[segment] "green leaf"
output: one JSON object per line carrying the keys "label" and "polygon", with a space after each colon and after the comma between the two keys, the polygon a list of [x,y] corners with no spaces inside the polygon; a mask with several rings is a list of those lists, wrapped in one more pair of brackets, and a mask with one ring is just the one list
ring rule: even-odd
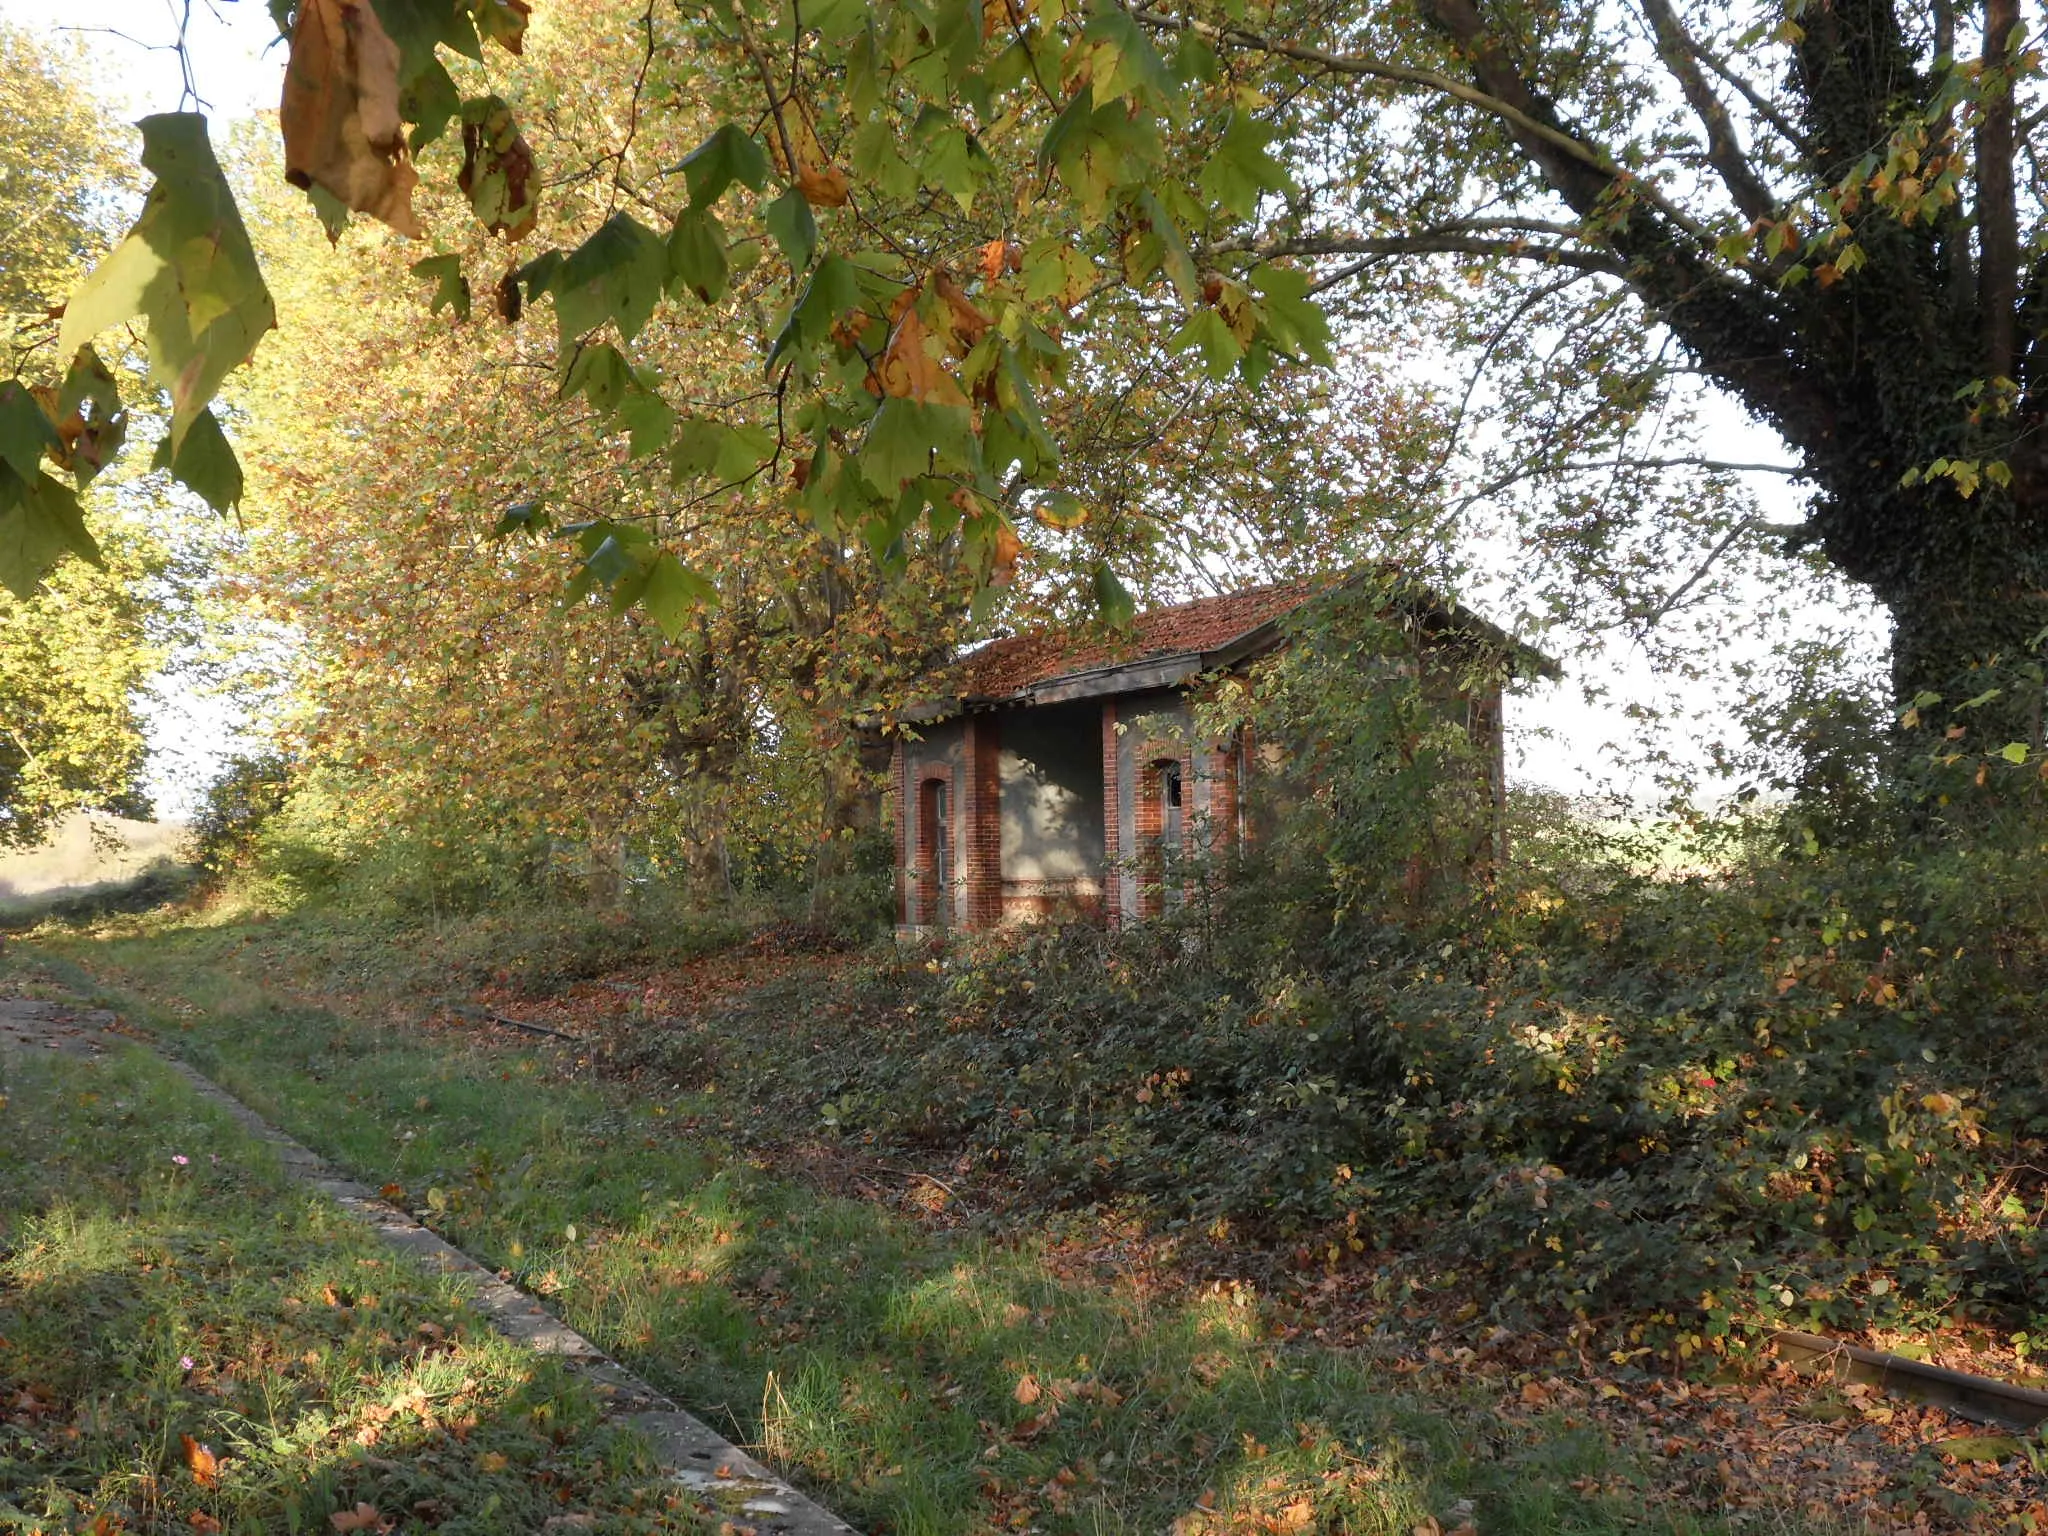
{"label": "green leaf", "polygon": [[732,123],[721,125],[711,137],[680,163],[693,207],[708,208],[736,181],[758,192],[765,186],[770,171],[767,156],[755,140]]}
{"label": "green leaf", "polygon": [[402,119],[415,125],[407,137],[408,148],[413,155],[441,137],[449,124],[463,109],[460,95],[452,75],[435,59],[402,89],[399,106]]}
{"label": "green leaf", "polygon": [[2014,764],[2024,764],[2029,756],[2030,748],[2028,743],[2016,741],[2009,743],[2001,749],[2000,755],[2008,762]]}
{"label": "green leaf", "polygon": [[399,81],[402,88],[435,63],[435,45],[444,44],[467,58],[481,60],[482,48],[466,6],[455,0],[371,0],[378,20],[400,53]]}
{"label": "green leaf", "polygon": [[673,442],[668,455],[671,483],[677,486],[710,473],[718,461],[728,429],[721,423],[699,418],[685,418],[675,424]]}
{"label": "green leaf", "polygon": [[885,399],[871,422],[859,456],[861,475],[881,496],[894,499],[908,482],[928,473],[934,454],[941,464],[972,473],[979,467],[979,446],[973,436],[971,414],[966,407],[917,402],[902,398]]}
{"label": "green leaf", "polygon": [[635,383],[618,403],[617,416],[630,433],[629,458],[637,459],[660,450],[668,441],[675,423],[674,409],[657,393]]}
{"label": "green leaf", "polygon": [[1134,95],[1149,96],[1156,105],[1170,99],[1171,80],[1164,63],[1149,38],[1128,11],[1112,0],[1101,0],[1081,34],[1090,51],[1094,103],[1099,109]]}
{"label": "green leaf", "polygon": [[563,345],[611,319],[629,342],[644,327],[660,297],[668,275],[667,244],[627,213],[617,212],[581,246],[567,256],[550,284]]}
{"label": "green leaf", "polygon": [[840,317],[864,304],[864,296],[860,271],[844,257],[829,255],[818,262],[772,349],[770,367],[790,345],[812,346],[824,340]]}
{"label": "green leaf", "polygon": [[61,441],[52,423],[39,402],[19,380],[8,380],[0,384],[0,458],[23,483],[31,482],[39,473],[44,450],[61,448]]}
{"label": "green leaf", "polygon": [[744,425],[727,429],[719,445],[712,468],[715,475],[723,482],[739,482],[751,478],[775,452],[777,444],[774,434],[758,426]]}
{"label": "green leaf", "polygon": [[238,507],[244,491],[244,476],[237,457],[210,409],[199,416],[174,454],[168,434],[159,442],[151,468],[170,471],[174,477],[204,499],[217,512],[225,514]]}
{"label": "green leaf", "polygon": [[668,240],[667,253],[670,292],[686,287],[705,303],[714,303],[724,295],[729,281],[729,264],[723,230],[715,215],[709,209],[689,208],[680,213]]}
{"label": "green leaf", "polygon": [[1254,212],[1260,195],[1267,192],[1284,193],[1291,188],[1291,180],[1285,167],[1266,150],[1277,131],[1242,110],[1233,112],[1222,138],[1203,166],[1198,185],[1209,200],[1237,218],[1248,218]]}
{"label": "green leaf", "polygon": [[1049,493],[1038,502],[1033,511],[1038,520],[1055,529],[1070,530],[1086,523],[1090,515],[1087,507],[1071,492],[1059,490]]}
{"label": "green leaf", "polygon": [[599,414],[609,415],[617,408],[634,382],[632,367],[615,347],[603,343],[583,346],[576,353],[562,387],[563,396],[570,399],[581,394]]}
{"label": "green leaf", "polygon": [[767,206],[764,217],[765,226],[796,272],[801,272],[808,268],[817,245],[818,231],[809,203],[794,187]]}
{"label": "green leaf", "polygon": [[1201,286],[1192,255],[1176,223],[1153,192],[1148,188],[1141,191],[1135,201],[1136,210],[1145,218],[1151,237],[1158,242],[1159,260],[1183,305],[1192,306],[1201,300]]}
{"label": "green leaf", "polygon": [[671,553],[664,551],[648,566],[646,582],[639,599],[639,603],[671,642],[677,639],[690,618],[701,609],[716,606],[718,598],[717,588],[707,578],[685,566]]}
{"label": "green leaf", "polygon": [[275,310],[230,188],[211,149],[203,115],[176,112],[143,118],[143,165],[157,177],[136,224],[120,245],[86,278],[68,304],[59,339],[59,355],[70,356],[104,330],[140,316],[147,319],[150,378],[171,393],[173,451],[218,390],[225,376],[249,356],[263,333],[275,326]]}
{"label": "green leaf", "polygon": [[1250,273],[1251,281],[1262,297],[1264,329],[1275,350],[1299,354],[1318,364],[1329,364],[1332,334],[1327,319],[1320,307],[1308,296],[1309,274],[1268,264],[1259,266]]}
{"label": "green leaf", "polygon": [[471,314],[471,290],[462,270],[461,259],[457,254],[443,254],[422,259],[412,264],[410,270],[413,275],[436,281],[437,288],[430,302],[430,314],[436,314],[445,306],[452,309],[458,321],[466,321]]}
{"label": "green leaf", "polygon": [[24,602],[31,597],[42,577],[67,553],[75,553],[97,567],[104,565],[99,550],[87,527],[74,492],[60,481],[39,472],[24,482],[9,467],[0,466],[0,583]]}
{"label": "green leaf", "polygon": [[883,402],[871,424],[859,456],[861,474],[883,496],[894,496],[904,484],[925,473],[934,444],[916,402],[905,399],[891,398]]}
{"label": "green leaf", "polygon": [[1243,346],[1221,315],[1213,309],[1203,308],[1197,310],[1169,341],[1169,348],[1177,353],[1197,346],[1202,353],[1206,370],[1213,379],[1224,379],[1244,354]]}
{"label": "green leaf", "polygon": [[536,225],[540,182],[535,159],[507,102],[493,94],[461,103],[464,158],[456,183],[469,199],[474,215],[486,229],[516,241]]}
{"label": "green leaf", "polygon": [[1105,620],[1114,627],[1121,629],[1130,626],[1135,616],[1135,600],[1127,588],[1106,564],[1098,564],[1094,569],[1092,583],[1098,607]]}
{"label": "green leaf", "polygon": [[1994,1463],[2006,1458],[2020,1455],[2024,1448],[2020,1440],[2012,1436],[1963,1436],[1933,1442],[1930,1448],[1938,1455],[1952,1458],[1959,1462],[1983,1462]]}

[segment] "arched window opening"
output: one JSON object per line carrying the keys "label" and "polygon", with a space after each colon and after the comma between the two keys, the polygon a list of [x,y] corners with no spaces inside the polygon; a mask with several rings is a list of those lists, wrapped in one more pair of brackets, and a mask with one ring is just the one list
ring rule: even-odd
{"label": "arched window opening", "polygon": [[1159,847],[1161,871],[1161,901],[1169,909],[1179,906],[1184,893],[1182,868],[1185,840],[1184,786],[1181,763],[1169,760],[1158,765],[1156,777],[1158,804]]}

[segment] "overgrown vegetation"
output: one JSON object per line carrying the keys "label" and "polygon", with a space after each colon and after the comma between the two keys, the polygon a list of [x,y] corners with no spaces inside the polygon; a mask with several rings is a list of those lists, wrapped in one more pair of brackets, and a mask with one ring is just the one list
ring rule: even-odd
{"label": "overgrown vegetation", "polygon": [[[107,982],[107,998],[270,1118],[366,1178],[390,1181],[444,1233],[542,1296],[580,1330],[810,1483],[857,1525],[906,1533],[1037,1527],[1050,1531],[1408,1532],[1434,1518],[1448,1531],[1470,1518],[1490,1533],[1718,1532],[1720,1495],[1696,1501],[1661,1487],[1642,1454],[1555,1410],[1495,1405],[1488,1390],[1439,1377],[1415,1389],[1371,1351],[1338,1351],[1288,1336],[1285,1311],[1247,1285],[1161,1295],[1140,1282],[1066,1278],[1049,1244],[935,1230],[765,1171],[717,1133],[721,1094],[646,1095],[587,1080],[528,1042],[379,1024],[389,995],[371,991],[330,1012],[275,989],[277,981],[350,981],[304,932],[284,926],[141,925],[125,936],[62,944]],[[1768,1510],[1744,1528],[1833,1530]],[[75,986],[84,974],[51,962]]]}

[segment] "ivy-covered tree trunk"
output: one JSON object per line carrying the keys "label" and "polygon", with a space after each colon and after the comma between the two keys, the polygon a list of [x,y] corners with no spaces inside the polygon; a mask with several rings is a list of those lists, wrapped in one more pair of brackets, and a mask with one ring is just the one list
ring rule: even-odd
{"label": "ivy-covered tree trunk", "polygon": [[2048,623],[2048,539],[2042,538],[2043,510],[2030,509],[2009,491],[1988,494],[1963,514],[1950,493],[1929,493],[1925,533],[1918,550],[1902,551],[1886,578],[1872,586],[1890,609],[1894,627],[1892,663],[1894,696],[1923,721],[1961,730],[1970,750],[1996,751],[2012,741],[2041,746],[2042,646]]}

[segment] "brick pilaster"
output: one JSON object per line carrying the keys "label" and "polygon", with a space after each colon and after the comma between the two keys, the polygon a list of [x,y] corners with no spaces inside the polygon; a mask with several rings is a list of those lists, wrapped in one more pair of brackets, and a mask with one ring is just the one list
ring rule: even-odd
{"label": "brick pilaster", "polygon": [[967,789],[965,811],[966,840],[964,866],[967,900],[966,926],[971,929],[993,928],[1000,923],[1002,900],[1000,787],[1000,726],[996,715],[984,713],[968,717],[965,736]]}
{"label": "brick pilaster", "polygon": [[1103,701],[1101,719],[1104,835],[1103,882],[1103,914],[1113,928],[1122,918],[1122,881],[1119,867],[1121,830],[1121,798],[1119,786],[1117,712],[1114,697]]}
{"label": "brick pilaster", "polygon": [[891,805],[893,816],[895,895],[895,921],[901,927],[912,921],[909,914],[909,884],[911,880],[909,819],[916,812],[908,790],[908,762],[903,743],[899,740],[893,745],[890,769]]}

